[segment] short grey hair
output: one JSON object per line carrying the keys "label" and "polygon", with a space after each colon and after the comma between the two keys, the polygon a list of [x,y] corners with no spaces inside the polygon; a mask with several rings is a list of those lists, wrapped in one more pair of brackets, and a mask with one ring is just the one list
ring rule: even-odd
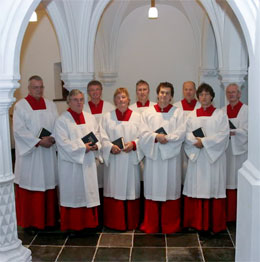
{"label": "short grey hair", "polygon": [[72,96],[75,96],[79,94],[82,94],[84,98],[84,93],[78,89],[72,89],[69,93],[67,97],[67,104],[68,104]]}
{"label": "short grey hair", "polygon": [[241,92],[241,88],[238,84],[234,82],[235,83],[231,83],[227,85],[226,89],[231,86],[236,86],[238,91]]}

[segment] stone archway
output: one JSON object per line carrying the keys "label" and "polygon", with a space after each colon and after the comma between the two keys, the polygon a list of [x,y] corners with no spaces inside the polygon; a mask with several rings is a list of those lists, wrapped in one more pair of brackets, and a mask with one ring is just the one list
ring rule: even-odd
{"label": "stone archway", "polygon": [[[22,246],[20,241],[17,236],[17,230],[14,203],[13,190],[13,178],[11,161],[8,110],[14,100],[13,95],[14,90],[19,87],[19,61],[21,42],[31,14],[41,0],[1,0],[0,22],[0,30],[1,34],[0,45],[0,120],[2,124],[0,127],[1,132],[0,145],[0,244],[0,260],[4,262],[7,261],[31,261],[30,251]],[[240,171],[239,185],[238,208],[237,238],[236,261],[260,261],[260,249],[257,247],[260,240],[260,208],[254,208],[259,206],[260,192],[260,163],[259,159],[260,151],[260,141],[258,131],[260,128],[260,106],[258,102],[260,95],[260,89],[256,87],[259,85],[260,79],[259,69],[260,67],[260,7],[256,0],[248,1],[241,1],[227,0],[241,24],[246,40],[249,53],[250,62],[249,73],[249,99],[250,101],[249,112],[258,112],[249,116],[249,155],[248,160]],[[96,14],[101,14],[109,0],[106,0],[106,4],[102,4],[100,0]],[[95,32],[94,28],[89,39],[93,42]],[[97,26],[98,20],[94,19],[90,24]],[[258,117],[257,122],[254,117]],[[247,205],[252,202],[252,206]]]}

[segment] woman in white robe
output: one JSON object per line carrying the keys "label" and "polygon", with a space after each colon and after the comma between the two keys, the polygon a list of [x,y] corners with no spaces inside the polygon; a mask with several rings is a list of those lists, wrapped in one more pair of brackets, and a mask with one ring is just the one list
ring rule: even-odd
{"label": "woman in white robe", "polygon": [[[141,121],[140,114],[132,111],[128,107],[130,101],[127,89],[123,88],[119,88],[115,91],[114,100],[117,109],[107,113],[103,116],[100,129],[102,140],[102,146],[103,158],[105,163],[104,172],[104,226],[118,230],[130,230],[135,229],[139,225],[140,203],[139,199],[140,195],[140,172],[138,154],[138,139]],[[124,139],[124,147],[122,150],[111,142],[121,137]]]}
{"label": "woman in white robe", "polygon": [[[227,117],[222,110],[213,107],[212,102],[215,95],[212,87],[207,84],[201,84],[197,91],[197,96],[201,104],[201,108],[195,110],[188,116],[187,123],[187,131],[185,143],[185,151],[189,159],[186,176],[184,184],[183,195],[185,195],[184,202],[184,217],[183,226],[194,228],[198,230],[218,232],[226,229],[226,158],[225,151],[228,145],[229,131],[228,121]],[[193,131],[201,127],[206,137],[195,137]]]}
{"label": "woman in white robe", "polygon": [[58,150],[58,165],[61,220],[61,230],[82,230],[86,228],[96,228],[98,225],[98,212],[97,207],[100,203],[99,198],[96,163],[95,160],[96,153],[101,144],[98,142],[94,145],[90,142],[85,144],[81,139],[92,131],[100,141],[97,123],[94,116],[86,112],[82,111],[84,103],[84,96],[82,92],[78,90],[72,90],[67,97],[69,109],[58,118],[55,124],[55,134]]}
{"label": "woman in white robe", "polygon": [[[144,220],[141,226],[141,230],[147,233],[156,233],[161,231],[164,233],[171,233],[180,231],[181,215],[181,148],[185,135],[185,124],[183,112],[179,108],[175,107],[170,104],[174,92],[172,84],[166,82],[161,84],[157,87],[158,103],[145,111],[142,115],[142,132],[139,140],[140,146],[145,156],[144,177],[144,189],[145,203]],[[159,134],[154,131],[162,127],[168,135]]]}
{"label": "woman in white robe", "polygon": [[226,94],[229,104],[222,109],[227,114],[229,119],[232,123],[236,129],[230,129],[230,136],[229,143],[228,147],[226,151],[227,163],[227,221],[229,222],[236,221],[237,197],[237,187],[238,171],[247,158],[248,148],[248,106],[244,104],[240,101],[241,92],[237,84],[231,83],[226,89]]}

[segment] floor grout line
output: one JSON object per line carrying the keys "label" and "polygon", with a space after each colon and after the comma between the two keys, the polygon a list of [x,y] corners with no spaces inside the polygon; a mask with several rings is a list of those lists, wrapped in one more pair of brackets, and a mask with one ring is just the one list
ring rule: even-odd
{"label": "floor grout line", "polygon": [[199,247],[202,257],[203,262],[205,262],[204,254],[203,251],[200,241],[199,235],[197,232],[197,237],[199,245]]}
{"label": "floor grout line", "polygon": [[103,235],[103,232],[100,233],[100,234],[97,242],[95,251],[93,255],[92,262],[94,262],[96,255],[98,250],[102,235]]}
{"label": "floor grout line", "polygon": [[231,234],[228,227],[227,226],[227,231],[228,233],[234,248],[235,248],[235,243],[234,242]]}
{"label": "floor grout line", "polygon": [[131,262],[132,258],[132,252],[134,244],[134,236],[135,232],[133,230],[132,237],[132,244],[130,248],[129,261],[130,262]]}
{"label": "floor grout line", "polygon": [[168,262],[168,247],[167,236],[165,233],[165,241],[166,255],[166,262]]}
{"label": "floor grout line", "polygon": [[58,254],[56,258],[55,262],[57,262],[59,257],[63,250],[69,238],[69,235],[68,235],[64,242],[64,243],[61,248],[61,249]]}
{"label": "floor grout line", "polygon": [[29,242],[28,249],[32,244],[34,240],[35,240],[38,235],[38,232],[33,238],[30,243]]}

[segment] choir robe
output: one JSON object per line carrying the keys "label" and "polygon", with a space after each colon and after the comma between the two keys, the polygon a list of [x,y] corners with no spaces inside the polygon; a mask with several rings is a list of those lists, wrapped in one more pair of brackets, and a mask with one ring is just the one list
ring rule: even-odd
{"label": "choir robe", "polygon": [[152,102],[149,100],[144,104],[146,105],[143,105],[138,101],[129,106],[129,110],[130,109],[136,112],[141,113],[148,108],[153,106],[157,103]]}
{"label": "choir robe", "polygon": [[[181,148],[185,135],[186,127],[182,110],[174,106],[170,105],[162,112],[158,104],[142,112],[142,131],[139,142],[141,148],[146,158],[144,170],[144,185],[145,207],[144,221],[141,227],[142,230],[148,233],[155,233],[159,231],[160,225],[163,233],[172,233],[180,230],[180,220],[181,214],[180,206],[181,184],[181,165],[180,158]],[[169,142],[165,144],[156,143],[156,135],[155,131],[162,126],[167,133],[166,138]],[[161,225],[158,224],[161,219]]]}
{"label": "choir robe", "polygon": [[[184,227],[193,227],[199,230],[207,230],[211,229],[214,232],[225,230],[226,226],[225,197],[226,199],[226,160],[225,151],[228,145],[229,131],[228,118],[221,109],[215,109],[212,105],[205,110],[202,108],[192,111],[187,118],[187,130],[184,148],[189,159],[186,176],[184,183],[183,194],[186,196],[184,200]],[[193,145],[197,141],[191,131],[202,127],[205,133],[205,137],[200,139],[204,147],[200,149]]]}
{"label": "choir robe", "polygon": [[[130,230],[136,228],[139,223],[139,216],[140,210],[139,206],[140,188],[140,172],[139,161],[142,156],[140,151],[139,153],[138,138],[140,132],[141,118],[140,114],[129,109],[122,115],[118,109],[107,113],[102,118],[100,130],[101,132],[103,158],[105,163],[104,172],[104,225],[110,228],[121,230]],[[120,154],[111,154],[112,142],[111,142],[123,136],[125,142],[133,141],[135,149],[127,153],[121,151]]]}
{"label": "choir robe", "polygon": [[[95,156],[98,152],[94,151],[90,151],[86,153],[86,148],[84,142],[80,139],[92,131],[100,141],[98,126],[95,117],[84,111],[79,115],[71,110],[63,113],[57,120],[55,124],[55,135],[58,151],[58,163],[59,185],[61,212],[61,230],[81,230],[85,228],[94,228],[98,226],[98,221],[97,206],[100,204],[99,197],[97,175]],[[97,142],[98,149],[101,147],[100,142]]]}
{"label": "choir robe", "polygon": [[248,106],[239,102],[232,109],[230,105],[223,108],[223,111],[227,114],[230,121],[235,125],[236,129],[231,130],[229,131],[233,131],[237,134],[230,137],[229,143],[228,147],[226,151],[227,163],[227,221],[236,221],[237,191],[237,187],[238,171],[242,166],[243,162],[245,162],[247,158],[248,146]]}
{"label": "choir robe", "polygon": [[[88,103],[84,105],[84,111],[93,114],[96,119],[99,125],[100,124],[102,116],[102,115],[115,109],[115,106],[108,102],[101,100],[100,99],[100,103],[96,106],[93,102],[89,101]],[[103,160],[101,156],[98,156],[98,158],[96,160],[97,167],[98,181],[99,188],[103,188],[104,178],[104,169]]]}
{"label": "choir robe", "polygon": [[[191,103],[188,103],[186,99],[184,99],[173,104],[182,110],[183,110],[185,119],[186,120],[191,111],[200,107],[200,103],[195,99],[192,100]],[[184,150],[184,143],[181,150],[182,174],[182,184],[184,184],[185,177],[188,163],[188,159],[186,154]]]}
{"label": "choir robe", "polygon": [[36,145],[41,141],[38,137],[40,131],[43,127],[53,133],[54,123],[58,115],[56,107],[53,102],[43,98],[37,100],[29,95],[25,98],[16,103],[14,110],[13,125],[15,144],[16,159],[15,164],[15,183],[18,185],[16,191],[16,204],[18,225],[24,227],[35,227],[43,230],[47,226],[56,226],[58,217],[58,203],[56,190],[57,182],[57,169],[56,146],[52,146],[48,148]]}

